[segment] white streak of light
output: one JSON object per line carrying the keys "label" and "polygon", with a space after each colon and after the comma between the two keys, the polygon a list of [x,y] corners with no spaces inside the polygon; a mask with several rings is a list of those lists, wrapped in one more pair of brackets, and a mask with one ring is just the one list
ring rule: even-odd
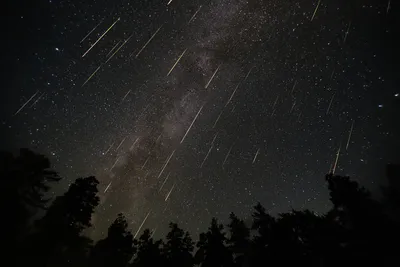
{"label": "white streak of light", "polygon": [[218,132],[217,132],[214,137],[211,144],[209,149],[200,167],[201,169],[203,165],[207,159],[214,145],[214,142],[218,134]]}
{"label": "white streak of light", "polygon": [[82,84],[82,87],[88,82],[90,81],[92,77],[96,74],[99,69],[100,71],[100,67],[101,68],[103,64],[102,64],[91,74],[93,75],[90,75],[88,79]]}
{"label": "white streak of light", "polygon": [[214,129],[219,120],[224,110],[224,108],[223,108],[216,120],[213,126]]}
{"label": "white streak of light", "polygon": [[171,173],[172,172],[169,172],[163,183],[160,188],[158,192],[160,192],[165,184]]}
{"label": "white streak of light", "polygon": [[105,187],[104,193],[106,193],[109,188],[110,187],[112,182],[110,182],[106,188]]}
{"label": "white streak of light", "polygon": [[118,161],[119,161],[120,157],[118,157],[113,165],[110,169],[110,171],[114,168]]}
{"label": "white streak of light", "polygon": [[346,151],[348,149],[350,142],[352,134],[354,124],[354,120],[353,120],[350,131],[349,130],[349,134],[346,146]]}
{"label": "white streak of light", "polygon": [[118,53],[119,50],[130,40],[131,36],[129,37],[128,37],[120,47],[108,58],[104,64],[105,64],[110,60],[111,60],[116,53]]}
{"label": "white streak of light", "polygon": [[389,0],[388,3],[387,9],[387,13],[388,13],[391,7],[391,0]]}
{"label": "white streak of light", "polygon": [[256,153],[252,162],[253,165],[254,163],[255,162],[257,157],[259,153],[259,149],[260,150],[259,148]]}
{"label": "white streak of light", "polygon": [[336,170],[339,157],[341,148],[341,146],[339,146],[339,148],[337,152],[335,162],[332,170],[332,174],[334,174]]}
{"label": "white streak of light", "polygon": [[85,57],[86,54],[101,40],[108,32],[109,31],[113,28],[116,23],[121,19],[119,18],[104,32],[92,46],[81,56],[84,57]]}
{"label": "white streak of light", "polygon": [[141,168],[142,171],[143,169],[147,163],[150,158],[150,154],[145,161]]}
{"label": "white streak of light", "polygon": [[157,178],[159,178],[162,174],[164,170],[168,164],[170,160],[174,154],[176,150],[174,150],[169,157],[164,165]]}
{"label": "white streak of light", "polygon": [[348,26],[346,33],[345,31],[345,36],[343,42],[343,44],[346,42],[348,34],[349,34],[349,32],[351,25],[352,21],[351,23],[351,20]]}
{"label": "white streak of light", "polygon": [[137,142],[139,141],[140,137],[138,137],[131,146],[130,149],[131,150],[133,150],[134,147]]}
{"label": "white streak of light", "polygon": [[169,76],[171,72],[172,72],[175,67],[179,62],[187,50],[188,49],[185,49],[182,54],[181,54],[177,60],[168,73],[167,76]]}
{"label": "white streak of light", "polygon": [[200,7],[198,9],[191,18],[188,23],[189,24],[195,17],[202,7],[202,5],[200,5]]}
{"label": "white streak of light", "polygon": [[186,137],[192,127],[194,123],[197,119],[197,118],[199,115],[204,105],[199,109],[199,110],[191,124],[185,134],[180,142],[182,144]]}
{"label": "white streak of light", "polygon": [[335,96],[335,92],[331,98],[329,105],[326,112],[326,115],[329,113],[333,100]]}
{"label": "white streak of light", "polygon": [[104,154],[104,156],[108,154],[108,153],[111,149],[114,144],[114,141],[106,151]]}
{"label": "white streak of light", "polygon": [[35,107],[35,105],[45,94],[46,93],[42,93],[32,104],[29,108],[32,108],[34,105]]}
{"label": "white streak of light", "polygon": [[115,45],[108,53],[106,56],[107,57],[110,55],[119,44],[121,41],[118,41]]}
{"label": "white streak of light", "polygon": [[168,193],[165,198],[165,201],[167,201],[175,186],[175,184],[174,184],[171,189]]}
{"label": "white streak of light", "polygon": [[96,29],[102,22],[104,19],[102,19],[88,34],[79,42],[81,43]]}
{"label": "white streak of light", "polygon": [[125,95],[122,100],[123,102],[125,99],[131,91],[131,88]]}
{"label": "white streak of light", "polygon": [[40,92],[38,91],[28,99],[15,113],[13,116],[17,115],[33,98]]}
{"label": "white streak of light", "polygon": [[136,55],[135,58],[137,58],[140,54],[151,41],[162,27],[161,25],[157,30],[150,38],[145,44],[139,51]]}
{"label": "white streak of light", "polygon": [[134,240],[135,239],[143,226],[151,212],[151,210],[150,210],[144,219],[137,231],[134,236]]}
{"label": "white streak of light", "polygon": [[172,1],[173,0],[168,0],[170,1],[166,4],[169,5]]}
{"label": "white streak of light", "polygon": [[232,144],[226,156],[225,157],[224,162],[223,160],[222,168],[224,166],[228,158],[233,147],[233,144]]}
{"label": "white streak of light", "polygon": [[297,82],[297,80],[295,80],[294,84],[291,91],[291,95],[292,95],[296,86]]}
{"label": "white streak of light", "polygon": [[121,146],[125,140],[126,138],[126,137],[120,142],[121,143],[117,146],[116,151],[118,151],[118,150]]}
{"label": "white streak of light", "polygon": [[312,22],[318,10],[321,0],[319,0],[317,5],[312,16],[311,20]]}
{"label": "white streak of light", "polygon": [[205,89],[207,89],[214,77],[218,71],[221,65],[221,63],[217,68],[208,82],[205,86]]}

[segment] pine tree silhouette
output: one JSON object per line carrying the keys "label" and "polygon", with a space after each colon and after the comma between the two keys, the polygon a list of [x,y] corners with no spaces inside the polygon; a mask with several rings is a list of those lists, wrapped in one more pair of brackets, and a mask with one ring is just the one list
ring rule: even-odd
{"label": "pine tree silhouette", "polygon": [[57,197],[49,208],[45,216],[37,222],[37,231],[33,238],[33,245],[37,260],[36,264],[43,266],[72,266],[85,259],[85,257],[89,250],[91,245],[91,240],[82,235],[82,231],[91,226],[91,217],[95,208],[99,202],[99,198],[97,195],[97,189],[98,181],[94,176],[86,178],[79,178],[72,184],[64,195]]}
{"label": "pine tree silhouette", "polygon": [[228,246],[234,257],[236,266],[240,266],[247,265],[248,261],[247,257],[249,256],[251,242],[250,241],[250,229],[245,225],[244,221],[240,219],[233,213],[231,213],[229,219],[230,217],[230,222],[227,226],[229,231],[229,237],[227,241]]}
{"label": "pine tree silhouette", "polygon": [[90,266],[97,267],[107,267],[111,266],[118,267],[126,267],[129,261],[132,257],[136,250],[133,243],[133,235],[128,230],[128,224],[123,214],[118,214],[117,218],[109,228],[108,231],[108,235],[105,239],[98,241],[92,250],[90,256]]}
{"label": "pine tree silhouette", "polygon": [[0,152],[0,176],[1,182],[0,207],[3,214],[7,214],[7,220],[1,220],[2,229],[5,229],[2,239],[5,245],[3,250],[5,257],[14,255],[19,246],[24,243],[23,241],[29,230],[31,216],[32,216],[39,210],[43,209],[49,200],[44,197],[49,189],[49,184],[53,182],[57,182],[61,179],[57,172],[50,170],[50,162],[45,156],[35,153],[27,149],[20,149],[20,153],[16,158],[10,153],[4,152]]}
{"label": "pine tree silhouette", "polygon": [[178,225],[174,223],[170,223],[169,227],[170,231],[166,237],[166,241],[163,248],[163,252],[165,256],[166,266],[173,267],[188,267],[193,266],[194,262],[192,253],[194,248],[194,243],[193,243],[189,233],[184,231],[178,227]]}
{"label": "pine tree silhouette", "polygon": [[151,233],[149,229],[146,229],[135,244],[137,245],[137,254],[133,262],[134,267],[157,266],[162,266],[165,264],[165,260],[162,254],[161,247],[163,243],[161,240],[154,241],[151,237]]}
{"label": "pine tree silhouette", "polygon": [[233,259],[232,254],[226,246],[227,240],[223,231],[224,228],[222,224],[218,224],[217,218],[212,218],[211,225],[206,233],[200,234],[200,239],[197,244],[198,250],[195,256],[197,263],[201,263],[201,267],[229,267],[233,266]]}

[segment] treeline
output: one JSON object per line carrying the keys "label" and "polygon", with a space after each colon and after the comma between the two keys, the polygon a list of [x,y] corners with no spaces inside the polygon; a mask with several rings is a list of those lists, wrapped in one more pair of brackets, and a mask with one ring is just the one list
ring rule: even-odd
{"label": "treeline", "polygon": [[164,240],[153,240],[151,231],[146,229],[137,241],[128,229],[128,224],[123,214],[119,214],[108,230],[108,236],[95,243],[83,234],[84,230],[91,226],[91,217],[99,201],[97,186],[98,182],[95,177],[79,178],[70,186],[67,192],[51,201],[45,197],[52,183],[60,181],[61,177],[50,169],[50,163],[47,158],[26,149],[21,149],[18,157],[6,152],[1,153],[0,171],[1,179],[2,255],[2,266],[39,266],[142,267],[147,266],[188,267],[197,265],[206,267],[269,266],[390,266],[398,264],[399,221],[400,193],[397,186],[400,181],[400,166],[388,166],[388,176],[394,185],[383,190],[384,199],[379,202],[373,199],[368,191],[347,177],[335,176],[329,173],[326,177],[332,208],[326,214],[318,215],[308,210],[283,213],[276,217],[271,216],[260,203],[256,205],[252,213],[252,225],[246,225],[244,221],[231,212],[228,224],[224,226],[213,218],[206,233],[201,233],[196,243],[192,237],[175,223],[169,223],[170,230]]}

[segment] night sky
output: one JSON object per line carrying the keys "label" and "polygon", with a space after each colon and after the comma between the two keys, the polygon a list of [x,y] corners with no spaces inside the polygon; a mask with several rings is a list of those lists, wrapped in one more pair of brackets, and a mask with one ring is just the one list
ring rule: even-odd
{"label": "night sky", "polygon": [[168,221],[174,221],[194,235],[206,229],[213,215],[224,222],[231,211],[248,220],[253,205],[259,200],[272,215],[290,210],[308,208],[318,212],[327,211],[329,204],[324,175],[330,171],[349,176],[375,192],[384,180],[385,164],[400,161],[400,103],[399,32],[399,7],[389,1],[333,0],[294,1],[260,0],[155,0],[83,1],[41,0],[37,1],[12,1],[3,20],[3,88],[0,93],[1,113],[1,148],[13,151],[26,147],[48,156],[56,169],[65,178],[55,190],[55,195],[64,192],[69,184],[78,177],[94,175],[99,179],[101,202],[93,218],[94,227],[90,233],[97,240],[120,212],[126,214],[134,236],[141,227],[156,230],[155,236],[164,236]]}

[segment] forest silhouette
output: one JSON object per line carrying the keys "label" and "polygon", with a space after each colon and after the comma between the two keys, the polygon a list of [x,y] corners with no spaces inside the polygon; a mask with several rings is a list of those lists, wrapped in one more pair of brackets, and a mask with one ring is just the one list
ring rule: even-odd
{"label": "forest silhouette", "polygon": [[62,180],[60,175],[51,169],[49,158],[23,148],[17,156],[7,152],[1,152],[1,201],[3,234],[2,238],[3,266],[43,266],[138,267],[151,266],[182,267],[201,266],[206,267],[303,266],[392,266],[398,262],[398,249],[400,217],[400,165],[387,165],[388,186],[382,189],[382,196],[380,201],[375,200],[368,191],[350,178],[328,174],[325,178],[330,193],[331,209],[324,214],[317,214],[308,210],[293,210],[275,217],[270,215],[260,203],[256,204],[252,213],[252,224],[248,225],[232,212],[229,217],[229,223],[225,226],[213,218],[207,231],[200,234],[195,243],[190,235],[174,223],[169,223],[169,231],[164,240],[153,240],[151,231],[146,229],[137,240],[128,229],[128,223],[123,214],[119,214],[108,230],[107,236],[95,243],[84,234],[84,230],[91,226],[91,219],[99,200],[97,187],[99,183],[95,177],[79,178],[70,185],[66,193],[53,199],[45,199],[52,185]]}

